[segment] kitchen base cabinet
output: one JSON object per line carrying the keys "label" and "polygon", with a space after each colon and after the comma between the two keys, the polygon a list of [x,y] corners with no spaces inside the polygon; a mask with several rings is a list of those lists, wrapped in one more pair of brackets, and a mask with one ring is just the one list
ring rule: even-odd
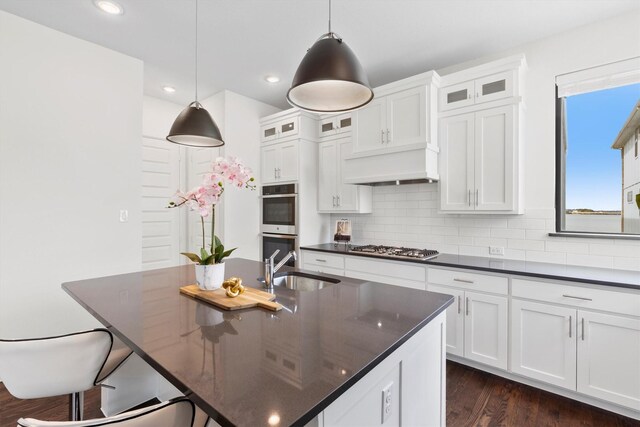
{"label": "kitchen base cabinet", "polygon": [[441,286],[428,285],[428,291],[452,295],[455,299],[454,304],[448,307],[446,311],[447,324],[446,339],[446,350],[448,354],[464,357],[464,314],[463,307],[465,299],[464,295],[464,291],[452,288],[440,287]]}
{"label": "kitchen base cabinet", "polygon": [[485,364],[507,370],[507,329],[508,315],[507,311],[508,301],[506,297],[469,292],[465,292],[465,332],[464,337],[465,357]]}
{"label": "kitchen base cabinet", "polygon": [[511,303],[511,370],[515,373],[552,384],[561,387],[574,390],[576,386],[576,336],[577,314],[575,309],[513,299]]}
{"label": "kitchen base cabinet", "polygon": [[640,412],[640,320],[625,317],[578,310],[579,321],[578,326],[579,337],[577,341],[577,391],[581,393],[631,408]]}

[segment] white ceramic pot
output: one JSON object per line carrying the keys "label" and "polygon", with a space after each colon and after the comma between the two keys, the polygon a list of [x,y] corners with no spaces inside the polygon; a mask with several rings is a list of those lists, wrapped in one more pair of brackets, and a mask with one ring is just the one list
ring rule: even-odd
{"label": "white ceramic pot", "polygon": [[221,288],[224,280],[225,270],[225,263],[218,263],[220,264],[204,265],[195,264],[196,281],[200,289],[205,290],[213,290]]}

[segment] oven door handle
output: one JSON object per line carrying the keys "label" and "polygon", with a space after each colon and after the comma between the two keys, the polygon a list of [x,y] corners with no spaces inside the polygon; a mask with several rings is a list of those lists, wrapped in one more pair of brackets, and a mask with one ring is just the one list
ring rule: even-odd
{"label": "oven door handle", "polygon": [[265,237],[283,238],[284,239],[294,240],[298,238],[298,236],[296,235],[290,235],[278,234],[262,233],[262,236]]}
{"label": "oven door handle", "polygon": [[277,195],[261,195],[260,198],[297,198],[297,194],[279,194]]}

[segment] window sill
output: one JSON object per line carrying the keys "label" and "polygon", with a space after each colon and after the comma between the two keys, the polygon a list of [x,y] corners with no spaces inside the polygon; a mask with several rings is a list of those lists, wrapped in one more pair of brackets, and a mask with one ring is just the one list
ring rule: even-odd
{"label": "window sill", "polygon": [[576,232],[554,232],[547,235],[554,237],[566,237],[589,238],[616,239],[625,240],[640,240],[640,235],[636,234],[632,234],[624,235],[626,234],[606,233],[598,233]]}

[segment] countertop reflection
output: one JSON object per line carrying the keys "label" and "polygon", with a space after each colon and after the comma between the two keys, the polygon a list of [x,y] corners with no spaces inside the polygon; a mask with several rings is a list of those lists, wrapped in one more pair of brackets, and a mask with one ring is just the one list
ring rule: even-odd
{"label": "countertop reflection", "polygon": [[[313,292],[298,292],[283,288],[275,288],[276,300],[288,309],[273,313],[259,308],[234,311],[224,311],[179,293],[179,287],[195,282],[192,265],[66,283],[62,286],[71,296],[124,341],[139,355],[222,425],[289,425],[310,420],[452,302],[452,296],[334,276],[342,282]],[[245,285],[260,288],[259,278],[264,264],[249,260],[231,259],[226,262],[226,277],[241,276]]]}

